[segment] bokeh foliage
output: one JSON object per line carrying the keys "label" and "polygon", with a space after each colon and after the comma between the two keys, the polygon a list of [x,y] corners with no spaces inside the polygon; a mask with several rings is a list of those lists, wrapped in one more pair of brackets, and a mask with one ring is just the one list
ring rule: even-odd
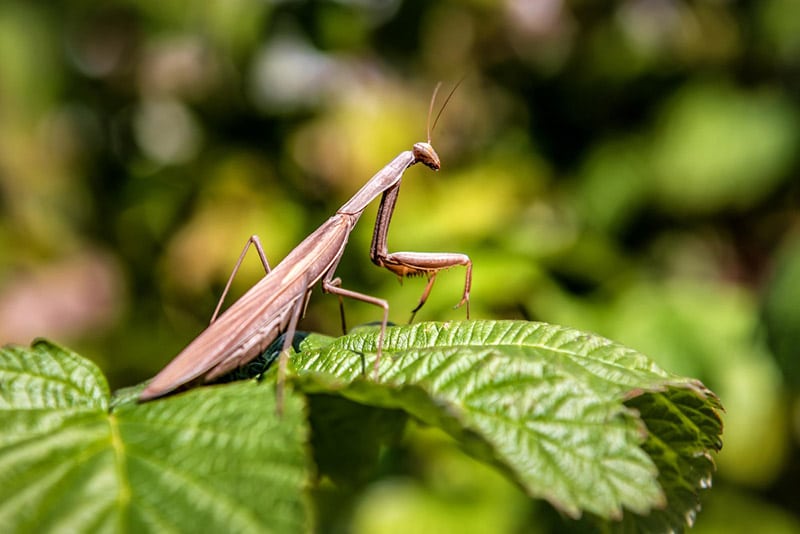
{"label": "bokeh foliage", "polygon": [[[275,2],[223,0],[188,5],[173,0],[36,2],[6,0],[0,8],[0,340],[28,344],[33,336],[48,336],[93,356],[116,386],[130,385],[153,373],[206,323],[233,263],[249,234],[258,233],[273,264],[348,198],[372,174],[414,141],[424,140],[428,97],[437,80],[451,84],[467,75],[432,136],[444,164],[441,173],[413,168],[404,181],[389,241],[392,250],[465,251],[475,262],[472,314],[479,318],[534,318],[598,332],[651,355],[666,369],[699,378],[720,395],[727,412],[718,477],[697,529],[746,528],[739,516],[720,512],[731,507],[763,516],[776,529],[800,529],[797,517],[800,422],[798,344],[800,321],[798,158],[800,142],[800,5],[791,0],[738,3],[631,0],[607,3],[510,0],[455,2]],[[407,462],[415,462],[419,480],[389,479],[365,492],[365,514],[379,506],[437,517],[453,514],[453,486],[475,499],[490,518],[506,507],[519,517],[538,515],[513,499],[495,500],[484,492],[483,474],[445,442],[422,431],[408,437]],[[354,233],[339,272],[347,287],[389,298],[393,322],[405,322],[423,286],[419,279],[402,284],[367,261],[374,207]],[[443,273],[419,319],[455,319],[462,272]],[[337,302],[316,292],[301,328],[332,334],[339,333]],[[347,303],[351,326],[378,318],[371,306]],[[239,293],[260,275],[253,257],[234,285]],[[459,479],[444,490],[441,476]]]}

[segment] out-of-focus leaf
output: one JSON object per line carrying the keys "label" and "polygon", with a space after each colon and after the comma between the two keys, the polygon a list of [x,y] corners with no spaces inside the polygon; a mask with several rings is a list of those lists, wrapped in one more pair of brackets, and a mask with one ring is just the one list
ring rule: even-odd
{"label": "out-of-focus leaf", "polygon": [[622,228],[642,205],[649,199],[652,183],[646,151],[643,146],[643,140],[635,138],[627,138],[601,144],[593,150],[583,165],[581,173],[582,181],[579,193],[580,213],[592,225],[612,232]]}
{"label": "out-of-focus leaf", "polygon": [[[377,383],[360,378],[371,371],[378,335],[374,330],[342,337],[321,350],[304,351],[294,357],[301,387],[309,391],[336,392],[361,403],[403,409],[427,423],[439,426],[461,441],[463,446],[474,456],[499,465],[532,496],[542,498],[575,518],[584,510],[605,518],[622,518],[623,507],[643,515],[664,505],[676,517],[689,518],[698,507],[697,492],[707,485],[714,467],[712,461],[697,462],[696,458],[719,448],[720,427],[717,399],[697,382],[667,374],[639,353],[590,334],[545,324],[507,321],[478,321],[459,323],[429,323],[388,329]],[[648,424],[661,431],[665,412],[681,415],[668,423],[688,426],[689,440],[680,430],[648,433]],[[644,441],[657,437],[668,452],[656,455],[656,462],[641,449]],[[625,406],[624,400],[657,394],[658,398],[639,402],[640,412]],[[659,463],[662,471],[681,471],[681,477],[657,479]],[[683,473],[681,462],[694,469]],[[689,496],[678,492],[690,486]],[[665,494],[676,498],[667,503]]]}
{"label": "out-of-focus leaf", "polygon": [[4,96],[4,101],[0,106],[4,110],[6,124],[13,123],[10,119],[36,120],[53,104],[62,81],[62,70],[57,52],[59,45],[51,26],[52,18],[47,15],[46,11],[33,4],[9,2],[0,5],[0,88]]}
{"label": "out-of-focus leaf", "polygon": [[769,345],[786,379],[793,388],[800,389],[800,241],[796,241],[787,247],[778,260],[773,277],[767,290],[763,306],[763,314]]}
{"label": "out-of-focus leaf", "polygon": [[694,212],[707,213],[727,208],[744,208],[752,205],[771,192],[786,174],[793,160],[797,141],[800,136],[797,112],[781,94],[765,92],[744,92],[724,85],[694,84],[682,89],[665,108],[662,123],[656,134],[652,151],[652,165],[657,193],[663,208],[676,213]]}
{"label": "out-of-focus leaf", "polygon": [[238,531],[242,532],[299,531],[309,522],[302,490],[308,478],[305,453],[306,429],[302,398],[287,391],[282,418],[277,416],[274,387],[247,382],[201,389],[142,405],[122,400],[110,414],[108,387],[100,371],[87,360],[42,340],[29,349],[9,346],[0,351],[0,474],[0,524],[5,532],[61,531],[88,532]]}
{"label": "out-of-focus leaf", "polygon": [[767,58],[771,60],[777,59],[791,65],[797,65],[798,57],[800,57],[800,4],[792,0],[766,0],[758,3],[758,25],[762,35],[758,36]]}
{"label": "out-of-focus leaf", "polygon": [[800,520],[790,510],[777,506],[762,498],[743,492],[738,491],[727,485],[722,484],[718,486],[704,498],[703,513],[699,515],[696,525],[692,530],[692,534],[747,534],[766,530],[771,534],[797,534],[800,530]]}
{"label": "out-of-focus leaf", "polygon": [[713,489],[703,501],[703,513],[699,515],[695,527],[691,530],[692,534],[749,534],[753,532],[768,532],[772,534],[797,534],[800,530],[800,521],[794,511],[776,505],[755,494],[737,490],[729,485],[721,484]]}
{"label": "out-of-focus leaf", "polygon": [[[386,476],[368,487],[359,501],[353,515],[351,531],[357,534],[388,534],[456,532],[466,534],[487,534],[521,532],[545,532],[538,517],[534,523],[528,523],[532,510],[548,508],[544,503],[530,500],[522,491],[494,468],[464,454],[453,439],[437,428],[411,423],[403,443],[405,454],[396,460],[410,467],[414,476]],[[561,518],[562,525],[568,521]]]}

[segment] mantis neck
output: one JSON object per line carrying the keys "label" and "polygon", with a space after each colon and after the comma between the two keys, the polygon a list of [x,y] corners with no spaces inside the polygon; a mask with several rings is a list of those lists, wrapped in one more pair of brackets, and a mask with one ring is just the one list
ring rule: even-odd
{"label": "mantis neck", "polygon": [[378,196],[395,184],[400,180],[405,170],[414,164],[416,160],[412,151],[404,151],[377,173],[346,203],[336,212],[339,214],[347,214],[351,215],[360,214],[366,207],[371,202]]}

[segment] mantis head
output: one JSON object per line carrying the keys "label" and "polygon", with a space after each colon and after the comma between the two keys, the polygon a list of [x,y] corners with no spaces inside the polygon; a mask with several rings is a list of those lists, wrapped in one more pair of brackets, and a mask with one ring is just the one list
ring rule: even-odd
{"label": "mantis head", "polygon": [[422,163],[435,171],[439,170],[441,166],[439,156],[430,144],[431,134],[437,123],[444,109],[447,105],[455,91],[464,79],[463,77],[453,88],[445,100],[434,121],[432,127],[430,121],[438,91],[441,86],[441,81],[437,84],[433,92],[430,103],[428,113],[427,130],[428,138],[428,142],[419,142],[413,145],[413,154],[415,158],[415,163]]}
{"label": "mantis head", "polygon": [[439,170],[441,166],[439,157],[438,155],[430,143],[424,142],[418,142],[413,145],[413,154],[415,158],[415,163],[422,163],[435,171]]}

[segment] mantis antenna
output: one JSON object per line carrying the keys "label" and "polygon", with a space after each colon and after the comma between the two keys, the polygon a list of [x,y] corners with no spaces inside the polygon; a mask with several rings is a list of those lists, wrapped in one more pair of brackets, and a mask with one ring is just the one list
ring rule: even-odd
{"label": "mantis antenna", "polygon": [[446,98],[442,106],[436,116],[432,126],[431,127],[430,120],[438,91],[442,85],[441,82],[437,83],[433,93],[429,107],[429,110],[427,124],[427,140],[430,145],[432,132],[436,126],[441,115],[455,92],[467,76],[464,76],[457,82]]}

